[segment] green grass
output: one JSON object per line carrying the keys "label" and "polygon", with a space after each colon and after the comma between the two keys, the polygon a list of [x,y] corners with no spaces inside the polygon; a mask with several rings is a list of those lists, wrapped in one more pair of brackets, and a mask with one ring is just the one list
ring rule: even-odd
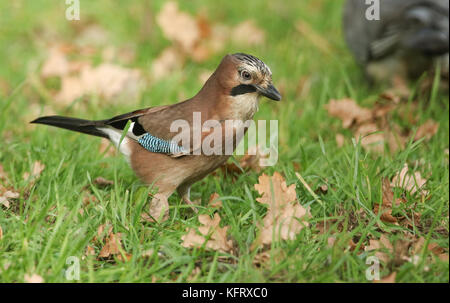
{"label": "green grass", "polygon": [[[194,282],[365,282],[366,253],[350,252],[337,245],[331,248],[326,245],[329,234],[319,234],[315,227],[303,229],[294,241],[281,242],[271,247],[272,259],[261,268],[252,264],[257,251],[250,250],[257,233],[256,223],[263,219],[265,208],[255,201],[259,194],[253,189],[259,174],[252,171],[238,176],[236,180],[219,172],[195,184],[192,189],[192,199],[200,199],[205,207],[210,195],[216,191],[222,198],[223,206],[219,211],[223,225],[230,225],[229,236],[235,241],[236,253],[224,260],[221,253],[181,247],[181,238],[187,227],[199,226],[197,216],[174,194],[169,200],[171,204],[170,219],[162,224],[142,223],[139,216],[147,201],[147,191],[121,157],[105,157],[97,151],[100,139],[48,127],[27,125],[37,112],[30,106],[52,106],[53,102],[34,85],[32,79],[45,56],[49,33],[68,42],[77,34],[72,23],[64,19],[64,1],[52,5],[47,1],[0,2],[0,80],[7,88],[0,91],[0,161],[21,197],[9,208],[0,210],[0,224],[4,234],[0,242],[0,282],[23,282],[24,274],[37,273],[48,282],[65,282],[66,257],[75,256],[80,258],[82,282],[177,282],[185,282],[196,266],[201,269]],[[343,244],[355,236],[366,245],[369,238],[378,238],[382,231],[388,232],[391,240],[402,238],[405,228],[382,223],[372,210],[381,199],[381,178],[394,176],[406,163],[428,179],[427,188],[431,194],[429,200],[421,201],[421,220],[426,228],[413,227],[409,233],[437,243],[448,251],[449,162],[444,150],[449,148],[449,95],[439,92],[430,100],[419,100],[421,114],[417,125],[394,117],[397,123],[412,130],[430,118],[440,123],[439,132],[429,141],[410,142],[404,150],[382,156],[364,151],[358,144],[352,144],[350,131],[342,131],[340,120],[329,117],[323,106],[332,98],[351,97],[370,108],[384,87],[367,87],[362,73],[354,62],[343,41],[340,27],[342,1],[218,1],[205,8],[205,1],[180,1],[180,8],[193,14],[204,10],[214,22],[230,25],[252,18],[266,33],[266,44],[256,47],[228,44],[225,50],[202,63],[188,61],[182,73],[176,73],[165,80],[149,84],[138,98],[108,104],[95,97],[83,106],[55,107],[56,113],[93,119],[102,119],[139,108],[177,102],[180,95],[191,96],[202,86],[197,76],[202,70],[214,68],[225,53],[246,52],[256,55],[270,65],[275,84],[284,86],[283,102],[262,101],[256,119],[279,119],[279,162],[264,171],[270,175],[275,171],[282,173],[288,184],[296,183],[299,203],[311,206],[311,225],[326,219],[340,218],[347,225],[362,207],[368,222],[339,233],[337,225],[330,228]],[[99,24],[109,32],[111,46],[132,45],[136,50],[136,59],[129,65],[148,73],[153,59],[168,45],[154,19],[163,2],[155,0],[145,6],[141,1],[105,1],[82,1],[81,17]],[[84,254],[88,244],[95,247],[97,253],[101,248],[91,242],[99,225],[109,222],[115,231],[123,234],[123,249],[133,257],[127,262],[106,262]],[[397,271],[397,282],[449,282],[449,263],[436,260],[417,265],[407,262],[399,266],[382,267],[381,276]],[[331,45],[330,54],[325,54],[295,30],[295,21],[303,19]],[[300,164],[300,173],[314,189],[326,182],[330,190],[319,196],[325,207],[320,206],[295,176],[294,162]],[[37,159],[47,166],[38,181],[33,186],[22,179],[23,173],[29,171]],[[114,181],[113,187],[97,188],[91,181],[100,176]],[[86,186],[99,201],[83,207],[83,191]],[[301,78],[310,80],[310,89],[301,96],[296,90]],[[334,138],[337,133],[345,133],[346,144],[339,149]],[[213,215],[214,210],[204,207],[200,213]],[[144,259],[142,253],[151,249],[155,253]]]}

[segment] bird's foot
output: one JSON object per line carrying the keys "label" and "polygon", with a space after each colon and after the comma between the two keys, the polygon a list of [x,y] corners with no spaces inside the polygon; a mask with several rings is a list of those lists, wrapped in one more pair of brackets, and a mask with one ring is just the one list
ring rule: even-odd
{"label": "bird's foot", "polygon": [[187,204],[190,205],[192,210],[196,213],[198,213],[198,210],[196,206],[199,204],[192,201],[187,197],[183,197],[183,201]]}

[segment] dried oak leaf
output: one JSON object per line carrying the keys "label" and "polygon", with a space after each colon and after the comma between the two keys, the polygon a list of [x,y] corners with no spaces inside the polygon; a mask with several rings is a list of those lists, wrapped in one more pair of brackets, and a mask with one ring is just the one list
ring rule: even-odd
{"label": "dried oak leaf", "polygon": [[163,222],[169,219],[169,206],[167,196],[158,193],[154,195],[153,195],[149,206],[149,210],[147,214],[147,212],[143,212],[141,215],[141,219],[145,221],[153,223],[154,222]]}
{"label": "dried oak leaf", "polygon": [[275,248],[277,249],[272,249],[260,252],[261,253],[256,254],[253,260],[253,264],[257,267],[269,267],[271,266],[271,262],[269,261],[273,260],[277,265],[281,262],[286,258],[286,254],[284,250],[279,248]]}
{"label": "dried oak leaf", "polygon": [[153,61],[151,69],[151,74],[154,80],[158,80],[164,78],[172,73],[177,70],[181,70],[182,65],[183,67],[184,58],[183,54],[174,47],[172,46],[164,49],[160,55]]}
{"label": "dried oak leaf", "polygon": [[226,40],[230,35],[230,30],[225,26],[211,24],[204,14],[199,14],[196,18],[187,13],[180,11],[176,2],[169,0],[163,7],[156,17],[157,24],[159,25],[165,37],[174,44],[169,49],[176,51],[174,52],[163,54],[165,59],[162,64],[155,65],[153,70],[154,76],[163,76],[168,73],[161,68],[165,65],[171,65],[167,63],[172,62],[175,67],[179,67],[179,62],[184,60],[187,55],[193,60],[198,62],[206,60],[214,53],[219,51],[224,48]]}
{"label": "dried oak leaf", "polygon": [[121,245],[121,238],[122,234],[121,233],[117,233],[115,234],[110,231],[108,236],[106,239],[105,243],[100,252],[98,256],[100,258],[107,258],[113,255],[119,255],[121,249],[123,250],[122,246]]}
{"label": "dried oak leaf", "polygon": [[405,163],[401,171],[396,174],[393,178],[391,184],[392,187],[399,187],[404,189],[411,194],[418,192],[424,195],[428,195],[429,191],[422,188],[428,180],[423,178],[419,172],[414,172],[414,175],[412,176],[408,173],[409,171],[408,164]]}
{"label": "dried oak leaf", "polygon": [[95,250],[92,246],[88,245],[86,248],[85,255],[87,256],[91,255],[95,255]]}
{"label": "dried oak leaf", "polygon": [[[340,100],[332,100],[326,105],[329,115],[341,119],[344,128],[351,128],[354,135],[357,140],[361,139],[361,144],[365,149],[381,153],[384,151],[385,144],[387,143],[392,153],[404,147],[407,141],[408,135],[404,133],[398,125],[390,121],[388,114],[396,107],[391,103],[378,103],[371,109],[361,107],[352,99],[345,98]],[[343,136],[338,139],[343,142]]]}
{"label": "dried oak leaf", "polygon": [[262,197],[255,199],[259,202],[267,205],[268,210],[263,220],[263,224],[261,227],[261,234],[258,240],[263,244],[270,244],[278,239],[293,240],[303,227],[309,226],[309,223],[303,220],[308,217],[309,213],[305,208],[298,203],[294,183],[288,187],[283,177],[277,172],[271,177],[263,173],[259,178],[259,183],[255,184],[255,188]]}
{"label": "dried oak leaf", "polygon": [[389,263],[392,253],[393,255],[394,248],[387,237],[383,234],[382,234],[379,240],[375,240],[371,239],[370,238],[369,243],[370,244],[365,247],[365,251],[370,251],[375,250],[375,256],[380,260],[385,263]]}
{"label": "dried oak leaf", "polygon": [[368,251],[376,250],[375,255],[380,260],[386,264],[391,263],[397,266],[402,264],[407,261],[412,262],[409,251],[410,246],[412,245],[415,239],[410,237],[406,237],[401,239],[397,239],[392,243],[385,234],[382,234],[379,240],[369,239],[369,245],[365,247],[365,250]]}
{"label": "dried oak leaf", "polygon": [[[427,249],[441,260],[447,262],[449,261],[449,256],[448,252],[446,252],[444,248],[440,247],[438,244],[433,242],[433,243],[428,244]],[[425,238],[421,237],[413,244],[412,254],[413,254],[412,260],[417,260],[419,259],[422,252],[423,247],[425,243]]]}
{"label": "dried oak leaf", "polygon": [[374,212],[377,216],[380,210],[381,211],[382,211],[380,218],[383,222],[393,223],[397,223],[397,218],[393,217],[392,214],[392,210],[394,195],[389,179],[385,178],[384,178],[382,182],[382,199],[381,208],[378,202],[374,206]]}
{"label": "dried oak leaf", "polygon": [[73,76],[69,75],[62,77],[61,89],[55,97],[56,100],[64,104],[69,104],[74,100],[81,97],[86,94],[96,94],[106,99],[111,99],[123,94],[124,94],[132,98],[136,96],[139,90],[141,81],[140,71],[134,69],[130,69],[109,63],[103,63],[95,67],[88,65],[83,67],[78,75]]}
{"label": "dried oak leaf", "polygon": [[201,32],[196,20],[190,15],[184,12],[179,11],[177,2],[170,1],[165,3],[163,7],[156,17],[156,21],[166,38],[180,45],[183,50],[190,53],[194,48],[201,36]]}
{"label": "dried oak leaf", "polygon": [[329,114],[334,117],[338,118],[342,120],[342,125],[344,128],[348,128],[355,122],[358,124],[368,121],[372,119],[372,111],[369,109],[361,107],[352,99],[345,98],[339,100],[331,99],[329,103],[325,106]]}
{"label": "dried oak leaf", "polygon": [[224,252],[230,252],[233,248],[232,241],[227,239],[227,230],[229,229],[229,225],[222,228],[219,226],[221,218],[218,213],[215,213],[213,220],[207,215],[198,215],[199,222],[203,225],[198,228],[199,235],[194,227],[186,230],[189,232],[181,237],[183,241],[182,246],[188,248],[196,247],[200,247],[205,244],[205,248],[209,249]]}

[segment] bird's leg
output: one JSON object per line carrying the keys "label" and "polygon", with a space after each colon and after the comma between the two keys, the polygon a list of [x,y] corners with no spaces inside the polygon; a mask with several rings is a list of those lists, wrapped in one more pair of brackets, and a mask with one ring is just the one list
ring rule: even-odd
{"label": "bird's leg", "polygon": [[196,204],[190,200],[190,186],[180,186],[177,190],[180,195],[185,203],[191,206],[191,207],[195,213],[198,213],[198,211],[196,207],[195,208]]}

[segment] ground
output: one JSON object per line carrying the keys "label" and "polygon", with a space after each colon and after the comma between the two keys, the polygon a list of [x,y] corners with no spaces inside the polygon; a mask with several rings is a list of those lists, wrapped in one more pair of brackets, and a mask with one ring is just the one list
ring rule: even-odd
{"label": "ground", "polygon": [[[436,89],[430,94],[414,94],[415,83],[409,84],[409,98],[396,102],[388,118],[388,125],[397,125],[405,136],[404,145],[396,149],[387,146],[380,152],[366,147],[353,135],[357,126],[343,127],[341,119],[328,113],[330,100],[350,99],[371,111],[388,88],[383,85],[370,86],[346,47],[341,30],[341,1],[213,1],[179,1],[179,9],[195,19],[209,43],[205,52],[180,46],[164,34],[158,15],[164,6],[164,1],[139,1],[113,2],[105,1],[81,1],[80,21],[67,21],[64,1],[57,4],[46,1],[8,1],[0,3],[0,134],[0,193],[3,197],[0,214],[0,282],[46,281],[50,282],[367,282],[367,257],[373,255],[369,248],[383,243],[387,250],[376,255],[381,259],[380,277],[394,278],[395,282],[448,282],[449,140],[449,94]],[[219,170],[192,187],[191,198],[202,202],[197,215],[174,194],[170,199],[170,218],[161,224],[140,219],[147,204],[149,189],[139,182],[123,158],[100,149],[101,139],[58,129],[27,123],[39,115],[53,113],[90,119],[102,119],[144,107],[173,103],[193,95],[200,89],[206,75],[214,69],[225,53],[244,52],[258,56],[271,67],[274,83],[284,96],[281,103],[263,99],[255,119],[279,121],[279,160],[273,167],[232,174]],[[89,92],[71,102],[65,102],[70,97],[58,95],[63,77],[43,75],[43,65],[55,43],[71,62],[84,60],[96,67],[106,61],[131,71],[137,70],[142,85],[114,98],[103,91]],[[277,171],[288,185],[295,185],[296,203],[309,210],[308,223],[290,239],[255,245],[268,208],[256,200],[262,195],[255,187],[263,173],[271,177]],[[192,247],[182,240],[190,228],[201,227],[200,218],[213,218],[215,212],[221,217],[220,227],[228,226],[226,249]],[[417,192],[381,185],[392,181],[405,165],[427,181]],[[213,26],[233,28],[250,19],[262,31],[238,38],[239,31],[228,30],[228,39],[215,42]],[[163,51],[173,44],[176,56],[168,73],[161,76],[154,66]],[[401,205],[393,209],[394,220],[390,223],[376,210],[380,203],[388,200],[392,190]],[[440,127],[427,138],[414,140],[414,134],[428,120]],[[67,279],[68,268],[78,262],[80,266],[80,280]],[[222,207],[209,207],[210,196],[216,192],[221,199]],[[99,177],[110,181],[94,181]]]}

